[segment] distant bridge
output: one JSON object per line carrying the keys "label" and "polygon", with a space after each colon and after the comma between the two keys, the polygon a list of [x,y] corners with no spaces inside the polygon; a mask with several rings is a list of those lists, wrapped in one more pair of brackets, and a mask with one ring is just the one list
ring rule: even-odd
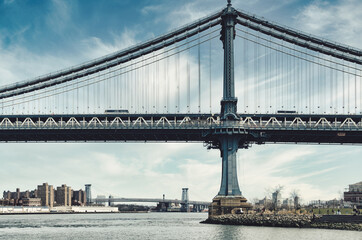
{"label": "distant bridge", "polygon": [[[92,202],[101,203],[105,203],[112,202],[110,203],[121,202],[129,202],[134,203],[138,202],[145,203],[167,203],[184,204],[185,202],[181,200],[175,199],[171,199],[153,198],[96,198],[92,200]],[[207,206],[211,204],[211,202],[197,201],[188,201],[188,204],[193,205],[202,205]]]}
{"label": "distant bridge", "polygon": [[194,213],[195,212],[199,212],[205,209],[208,209],[211,202],[197,201],[181,200],[175,199],[153,198],[96,198],[92,200],[95,203],[107,203],[110,205],[113,203],[157,203],[157,209],[160,211],[167,211],[171,208],[171,204],[179,205],[180,207],[180,211],[187,212],[190,210],[190,205],[192,205]]}

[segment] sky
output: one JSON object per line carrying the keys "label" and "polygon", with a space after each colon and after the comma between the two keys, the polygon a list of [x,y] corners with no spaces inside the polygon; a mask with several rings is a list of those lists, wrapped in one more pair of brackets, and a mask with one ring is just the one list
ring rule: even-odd
{"label": "sky", "polygon": [[[159,35],[226,7],[226,1],[216,0],[139,0],[135,1],[57,0],[0,0],[0,85],[21,81],[87,61],[105,55]],[[91,183],[93,196],[110,194],[120,197],[161,197],[164,193],[167,198],[181,198],[182,187],[188,187],[190,199],[209,201],[218,193],[221,179],[221,162],[219,150],[207,150],[202,143],[13,143],[0,143],[0,190],[31,189],[44,182],[57,186],[65,183],[75,189],[84,188],[84,184]],[[238,150],[238,169],[239,183],[242,193],[249,201],[269,195],[273,188],[279,185],[285,186],[282,192],[283,198],[289,197],[291,191],[297,190],[304,202],[340,198],[343,191],[350,184],[362,181],[362,148],[358,146],[296,145],[254,145],[249,150]],[[273,1],[259,0],[232,0],[234,7],[300,30],[361,49],[362,27],[362,2],[358,0],[309,1],[305,0],[277,0]]]}

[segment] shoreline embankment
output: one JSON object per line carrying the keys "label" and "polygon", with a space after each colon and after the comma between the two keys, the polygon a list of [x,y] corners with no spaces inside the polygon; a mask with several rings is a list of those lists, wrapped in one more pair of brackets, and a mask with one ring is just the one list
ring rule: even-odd
{"label": "shoreline embankment", "polygon": [[312,215],[280,214],[240,214],[236,215],[228,214],[229,215],[212,216],[200,223],[212,224],[233,225],[255,226],[276,227],[299,228],[317,228],[328,229],[345,230],[362,231],[362,216],[358,216],[330,215]]}

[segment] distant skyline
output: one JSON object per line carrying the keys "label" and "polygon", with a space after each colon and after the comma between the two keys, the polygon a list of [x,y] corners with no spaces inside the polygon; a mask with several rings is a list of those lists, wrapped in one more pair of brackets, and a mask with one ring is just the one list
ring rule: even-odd
{"label": "distant skyline", "polygon": [[[21,81],[87,61],[116,51],[166,32],[225,7],[227,1],[205,0],[142,0],[136,1],[126,0],[92,1],[72,0],[63,1],[57,0],[44,1],[38,0],[0,0],[0,85]],[[14,191],[18,186],[22,192],[44,182],[57,186],[65,183],[75,189],[84,188],[84,184],[92,183],[92,196],[110,194],[120,197],[161,197],[165,193],[167,198],[181,198],[182,187],[188,187],[190,199],[209,201],[218,193],[221,177],[221,162],[219,150],[206,150],[201,143],[17,143],[0,143],[0,189]],[[288,197],[291,190],[298,189],[303,201],[339,198],[348,185],[361,181],[362,156],[362,146],[280,145],[253,145],[251,149],[238,151],[238,171],[240,187],[245,197],[250,201],[255,198],[263,198],[269,190],[278,185],[285,186],[282,197]],[[362,48],[361,36],[362,32],[362,1],[354,0],[308,1],[300,0],[252,1],[232,0],[234,7],[306,32],[358,48]]]}

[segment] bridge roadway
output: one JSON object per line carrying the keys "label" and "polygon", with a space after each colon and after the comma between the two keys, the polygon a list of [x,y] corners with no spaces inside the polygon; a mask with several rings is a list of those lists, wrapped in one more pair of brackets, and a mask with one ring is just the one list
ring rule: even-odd
{"label": "bridge roadway", "polygon": [[281,143],[305,143],[328,144],[362,144],[362,115],[320,115],[298,114],[238,114],[240,120],[224,122],[220,120],[219,114],[77,114],[75,115],[0,115],[0,142],[7,142],[100,142],[117,141],[130,142],[197,142],[214,143],[218,141],[220,135],[224,134],[233,133],[240,136],[240,142],[248,144]]}
{"label": "bridge roadway", "polygon": [[[96,199],[92,199],[92,202],[100,203],[115,202],[140,202],[144,203],[148,202],[157,203],[173,203],[180,204],[184,203],[183,201],[176,199],[172,199],[154,198],[94,198]],[[194,201],[188,201],[188,204],[194,205],[198,205],[209,206],[211,203],[212,202]]]}

